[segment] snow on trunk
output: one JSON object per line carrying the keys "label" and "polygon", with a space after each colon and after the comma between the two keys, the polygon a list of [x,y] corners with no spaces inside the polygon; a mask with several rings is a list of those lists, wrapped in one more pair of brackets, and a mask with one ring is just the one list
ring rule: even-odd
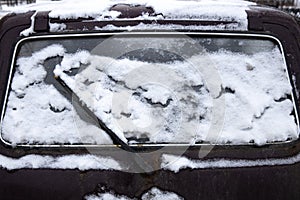
{"label": "snow on trunk", "polygon": [[111,158],[107,157],[103,157],[91,155],[69,155],[57,157],[50,156],[34,155],[27,155],[20,158],[13,158],[7,157],[3,155],[0,155],[0,167],[8,170],[29,169],[77,169],[83,171],[95,169],[100,170],[122,170],[121,166],[118,162]]}
{"label": "snow on trunk", "polygon": [[[141,200],[183,200],[183,198],[172,192],[163,191],[155,187],[153,188],[142,195]],[[133,199],[123,195],[117,195],[113,193],[100,193],[102,194],[93,195],[89,195],[84,198],[87,200],[133,200]]]}

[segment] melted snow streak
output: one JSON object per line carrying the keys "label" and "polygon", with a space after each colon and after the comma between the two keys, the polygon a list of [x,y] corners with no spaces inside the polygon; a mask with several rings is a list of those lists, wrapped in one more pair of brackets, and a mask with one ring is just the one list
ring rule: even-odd
{"label": "melted snow streak", "polygon": [[118,162],[111,158],[100,157],[91,155],[73,155],[57,157],[48,156],[32,155],[25,156],[17,159],[12,158],[0,155],[0,167],[8,170],[29,169],[77,169],[83,171],[94,169],[101,170],[121,170],[122,168]]}
{"label": "melted snow streak", "polygon": [[[25,12],[29,10],[46,11],[50,11],[49,16],[53,18],[70,19],[76,19],[81,17],[86,18],[91,17],[98,21],[105,20],[115,20],[121,13],[114,11],[109,11],[110,7],[118,3],[124,3],[136,5],[138,4],[153,7],[156,13],[160,13],[163,15],[154,16],[150,16],[146,13],[142,16],[141,16],[134,19],[155,20],[163,18],[168,19],[190,19],[224,21],[234,21],[239,25],[233,29],[243,30],[247,30],[247,24],[248,24],[246,11],[249,5],[256,5],[253,3],[238,0],[216,1],[211,0],[193,1],[181,1],[167,0],[163,1],[157,0],[131,0],[127,1],[117,0],[106,0],[100,1],[88,0],[84,1],[78,0],[60,0],[62,1],[43,2],[39,2],[35,4],[25,5],[9,8],[11,7],[3,8],[15,12]],[[26,31],[26,35],[33,32],[32,27]]]}
{"label": "melted snow streak", "polygon": [[[141,196],[141,200],[183,200],[183,198],[174,193],[160,190],[157,188],[153,188]],[[100,194],[94,195],[90,195],[85,197],[86,200],[137,200],[135,197],[134,199],[121,195],[117,195],[113,193],[102,193]]]}
{"label": "melted snow streak", "polygon": [[234,168],[251,167],[268,166],[287,165],[291,165],[300,162],[300,154],[297,155],[293,157],[284,158],[276,159],[271,159],[249,160],[242,160],[244,159],[238,160],[221,159],[205,160],[191,160],[185,157],[165,154],[162,157],[161,169],[168,170],[178,173],[181,169],[196,169],[219,168]]}
{"label": "melted snow streak", "polygon": [[[17,67],[12,83],[2,128],[2,135],[4,139],[14,144],[21,143],[44,143],[48,144],[59,143],[72,143],[111,144],[111,140],[102,130],[79,117],[80,111],[74,109],[70,101],[58,92],[53,85],[45,84],[44,79],[47,73],[44,61],[50,58],[58,56],[62,57],[62,61],[53,68],[53,73],[67,84],[87,107],[125,142],[129,140],[133,144],[140,138],[152,143],[193,143],[198,141],[239,144],[255,143],[262,146],[268,142],[284,141],[298,138],[297,126],[293,114],[293,102],[289,97],[291,90],[281,53],[276,47],[271,50],[255,53],[250,55],[225,51],[195,55],[184,61],[174,61],[170,63],[151,63],[126,59],[128,58],[115,59],[108,57],[94,55],[87,51],[82,50],[75,53],[67,53],[62,45],[51,45],[39,51],[28,57],[20,57],[17,62]],[[212,98],[216,98],[225,97],[225,109],[224,124],[221,133],[213,136],[208,135],[211,124],[213,107]],[[219,97],[212,97],[200,69],[196,69],[191,63],[204,66],[214,66],[218,71],[223,83],[219,87]],[[70,71],[79,70],[76,74],[70,75]]]}

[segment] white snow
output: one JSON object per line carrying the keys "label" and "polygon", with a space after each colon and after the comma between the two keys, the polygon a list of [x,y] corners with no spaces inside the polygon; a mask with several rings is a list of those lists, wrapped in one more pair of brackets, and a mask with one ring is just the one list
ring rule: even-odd
{"label": "white snow", "polygon": [[[289,100],[277,101],[291,93],[291,87],[287,77],[281,54],[277,48],[270,52],[265,52],[257,53],[251,56],[245,55],[234,55],[230,52],[219,52],[211,57],[218,67],[222,80],[222,88],[229,88],[234,91],[234,94],[230,93],[225,93],[226,107],[225,121],[222,133],[219,139],[221,143],[231,142],[235,144],[240,143],[246,143],[252,141],[257,144],[264,144],[269,141],[284,141],[290,138],[294,139],[298,137],[298,133],[297,128],[294,122],[294,117],[290,115],[293,109],[293,103]],[[272,123],[272,128],[269,127]]]}
{"label": "white snow", "polygon": [[[208,128],[209,113],[206,113],[211,105],[210,97],[204,87],[198,92],[191,90],[193,86],[203,85],[201,78],[196,75],[197,71],[193,70],[188,63],[158,64],[153,64],[137,61],[132,61],[127,59],[115,60],[111,58],[98,56],[91,56],[89,60],[90,65],[83,70],[74,77],[68,76],[61,71],[67,71],[72,68],[70,65],[63,65],[64,59],[61,65],[57,65],[55,71],[56,75],[61,77],[100,119],[106,122],[107,126],[119,135],[124,141],[124,136],[129,137],[133,136],[139,138],[146,135],[150,140],[150,142],[185,142],[190,143],[194,138],[195,133],[188,128],[193,125],[198,126],[195,122],[201,116],[204,118],[203,123],[198,125],[203,126],[202,135]],[[146,100],[150,101],[154,104],[158,103],[162,106],[151,106]],[[125,86],[117,84],[114,80],[124,82]],[[122,101],[123,95],[131,97]],[[181,132],[177,132],[178,126],[182,126]],[[85,85],[86,80],[93,84]],[[75,53],[72,60],[78,58]],[[182,124],[180,124],[180,118],[184,118]],[[169,99],[173,100],[168,105],[167,103]],[[156,76],[153,78],[148,76],[152,74]],[[134,95],[137,91],[141,95]],[[124,116],[123,112],[131,116]],[[157,82],[160,84],[151,83],[151,81]],[[107,114],[110,110],[113,114]],[[128,100],[128,105],[125,104]],[[197,119],[192,121],[193,118]]]}
{"label": "white snow", "polygon": [[50,32],[57,32],[62,31],[66,29],[66,24],[62,23],[49,23],[50,28]]}
{"label": "white snow", "polygon": [[292,165],[296,163],[300,162],[300,153],[292,157],[282,158],[277,158],[279,159],[274,158],[264,159],[251,160],[241,159],[220,159],[198,160],[192,160],[186,157],[167,154],[162,155],[161,168],[165,170],[169,170],[177,173],[183,169],[196,169],[219,168],[235,168],[252,167],[269,166],[288,165]]}
{"label": "white snow", "polygon": [[[141,200],[183,200],[183,198],[172,192],[163,191],[155,187],[153,188],[144,194],[142,195]],[[93,195],[89,195],[84,198],[87,200],[134,200],[130,198],[123,195],[117,195],[113,193],[99,193],[101,194]]]}
{"label": "white snow", "polygon": [[161,190],[157,188],[152,188],[151,190],[146,193],[142,196],[142,200],[183,200],[183,198],[172,192],[164,191]]}
{"label": "white snow", "polygon": [[29,36],[31,34],[35,33],[34,31],[35,17],[37,13],[36,11],[31,17],[31,26],[27,29],[23,30],[20,34],[20,36]]}
{"label": "white snow", "polygon": [[65,52],[65,49],[60,45],[58,45],[54,44],[38,52],[34,53],[33,54],[32,56],[28,57],[19,58],[17,62],[18,67],[18,71],[15,75],[15,79],[12,84],[12,89],[15,91],[23,91],[29,85],[43,80],[46,75],[46,71],[43,69],[43,65],[44,61],[48,58],[59,56],[63,56]]}
{"label": "white snow", "polygon": [[110,193],[100,193],[102,194],[94,195],[90,195],[85,197],[86,200],[131,200],[131,199],[125,196],[117,195]]}
{"label": "white snow", "polygon": [[[45,85],[43,81],[47,73],[43,65],[45,60],[52,57],[64,55],[65,49],[60,45],[53,44],[32,55],[32,56],[19,58],[17,62],[18,68],[14,75],[12,86],[12,90],[9,96],[9,102],[7,106],[6,113],[2,127],[2,135],[5,140],[9,141],[13,144],[26,142],[31,143],[41,143],[50,144],[58,142],[61,143],[89,143],[112,144],[112,142],[105,132],[93,125],[88,124],[80,118],[74,110],[72,103],[67,100],[57,91],[53,85]],[[53,113],[53,109],[57,111]]]}
{"label": "white snow", "polygon": [[121,166],[118,162],[111,158],[107,157],[103,157],[92,155],[68,155],[55,157],[51,156],[33,155],[29,155],[19,158],[13,158],[7,157],[3,155],[0,155],[0,167],[8,170],[29,169],[76,169],[83,171],[95,169],[100,170],[122,170]]}
{"label": "white snow", "polygon": [[[40,1],[34,4],[24,5],[13,7],[4,7],[5,10],[18,13],[29,11],[51,11],[48,15],[52,18],[68,19],[87,18],[91,17],[98,21],[103,20],[116,20],[119,13],[115,11],[109,11],[110,7],[118,3],[124,3],[136,5],[138,4],[153,7],[156,13],[162,14],[162,15],[153,16],[145,15],[137,17],[136,19],[154,20],[161,19],[163,15],[165,19],[182,19],[213,20],[234,21],[238,23],[237,27],[233,27],[234,29],[243,30],[247,30],[247,26],[248,24],[246,11],[250,5],[255,5],[254,3],[238,0],[213,0],[191,1],[184,1],[166,0],[162,1],[158,0],[104,0],[100,1],[90,0],[83,1],[79,0],[62,0],[60,1],[54,1],[48,2]],[[28,36],[28,34],[33,33],[32,26],[22,35]],[[54,31],[61,30],[61,26],[60,29],[51,28],[51,30]],[[230,26],[226,27],[230,29]]]}
{"label": "white snow", "polygon": [[210,31],[219,30],[238,30],[241,28],[238,24],[234,23],[226,24],[221,24],[213,26],[209,25],[184,25],[168,24],[164,25],[154,24],[147,24],[141,23],[135,26],[122,26],[118,27],[113,25],[107,25],[103,27],[101,27],[95,26],[94,30],[122,30],[126,31],[145,30],[165,30],[169,31],[174,30],[212,30]]}

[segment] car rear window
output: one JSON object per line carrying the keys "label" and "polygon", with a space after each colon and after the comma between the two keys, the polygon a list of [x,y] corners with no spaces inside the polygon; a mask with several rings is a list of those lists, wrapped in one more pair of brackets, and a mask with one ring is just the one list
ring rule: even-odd
{"label": "car rear window", "polygon": [[50,145],[59,144],[108,145],[112,144],[111,138],[99,125],[99,120],[115,133],[120,139],[129,144],[201,144],[205,143],[224,144],[263,144],[290,141],[298,138],[298,119],[291,85],[282,49],[278,41],[270,36],[226,34],[182,34],[133,33],[129,34],[100,34],[45,36],[29,37],[19,42],[16,47],[6,99],[6,105],[3,109],[1,123],[1,139],[10,145]]}

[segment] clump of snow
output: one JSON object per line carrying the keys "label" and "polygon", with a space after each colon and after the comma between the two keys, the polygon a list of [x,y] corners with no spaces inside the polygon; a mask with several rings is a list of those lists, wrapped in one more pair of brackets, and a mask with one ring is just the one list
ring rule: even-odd
{"label": "clump of snow", "polygon": [[66,29],[66,25],[63,23],[49,23],[50,28],[50,32],[57,32],[62,31]]}
{"label": "clump of snow", "polygon": [[[287,77],[286,70],[283,63],[282,56],[278,48],[274,48],[271,52],[259,52],[252,55],[234,54],[230,52],[219,52],[210,56],[217,66],[222,79],[222,87],[230,91],[224,92],[226,104],[225,111],[225,120],[222,133],[219,139],[221,143],[231,142],[235,144],[240,143],[247,143],[252,141],[257,144],[264,144],[271,141],[285,141],[289,138],[296,139],[298,135],[297,127],[291,114],[293,110],[293,102],[285,97],[291,93],[291,87]],[[272,123],[272,128],[269,127]]]}
{"label": "clump of snow", "polygon": [[[163,191],[155,187],[153,188],[144,194],[142,195],[141,200],[183,200],[183,198],[172,192]],[[134,200],[131,198],[127,197],[123,195],[117,195],[113,193],[100,193],[102,194],[94,195],[90,195],[85,197],[86,200]],[[135,197],[134,199],[136,199]]]}
{"label": "clump of snow", "polygon": [[166,154],[164,154],[163,156],[162,154],[162,159],[161,168],[165,170],[169,170],[174,172],[177,173],[181,170],[184,169],[196,169],[219,168],[233,168],[252,167],[267,166],[288,165],[292,165],[296,163],[300,162],[300,154],[296,154],[298,155],[292,157],[282,158],[274,159],[276,158],[264,159],[251,160],[241,159],[237,159],[233,160],[227,159],[220,159],[198,160],[192,160],[186,157]]}
{"label": "clump of snow", "polygon": [[142,200],[183,200],[183,198],[172,192],[163,191],[157,188],[152,188],[151,190],[146,193],[142,196]]}
{"label": "clump of snow", "polygon": [[13,144],[22,143],[28,143],[32,144],[37,143],[49,144],[58,143],[88,143],[93,144],[97,143],[104,144],[112,144],[111,140],[107,134],[97,127],[82,120],[74,110],[72,103],[67,100],[53,85],[45,84],[44,79],[47,74],[44,63],[47,59],[58,56],[63,56],[66,50],[60,45],[53,44],[35,53],[28,57],[22,57],[17,60],[17,65],[12,84],[5,115],[2,126],[2,137]]}
{"label": "clump of snow", "polygon": [[111,193],[100,193],[102,194],[94,195],[89,195],[84,198],[87,200],[131,200],[131,199],[125,196],[118,195]]}
{"label": "clump of snow", "polygon": [[36,11],[31,17],[31,26],[28,28],[24,30],[20,33],[20,36],[28,36],[33,33],[35,33],[34,31],[35,17],[37,13]]}
{"label": "clump of snow", "polygon": [[121,166],[118,162],[111,158],[107,157],[103,157],[91,155],[69,155],[57,157],[50,156],[32,155],[28,155],[17,159],[4,156],[5,155],[0,155],[0,167],[8,170],[29,169],[47,169],[45,168],[52,169],[77,169],[83,171],[95,169],[100,170],[122,170]]}
{"label": "clump of snow", "polygon": [[27,87],[32,84],[37,83],[41,81],[45,78],[46,74],[46,70],[43,69],[43,64],[46,59],[58,56],[63,56],[65,52],[65,49],[60,45],[58,45],[54,44],[38,52],[33,53],[32,56],[28,57],[22,57],[17,60],[17,64],[18,66],[17,71],[14,75],[15,79],[12,84],[12,90],[17,92],[19,91],[23,91]]}
{"label": "clump of snow", "polygon": [[[164,0],[166,1],[152,0],[116,0],[108,0],[100,1],[88,0],[84,1],[78,0],[60,0],[62,1],[40,2],[34,4],[18,6],[12,8],[8,7],[4,9],[10,10],[13,12],[25,12],[30,10],[41,11],[51,11],[48,15],[52,18],[68,19],[87,18],[91,17],[98,21],[107,20],[115,20],[121,14],[118,12],[109,10],[112,6],[119,3],[123,3],[137,5],[143,5],[153,7],[156,13],[161,15],[153,16],[145,15],[137,17],[136,19],[153,20],[157,20],[162,18],[169,19],[195,19],[199,20],[224,21],[235,21],[238,25],[238,30],[247,30],[247,24],[248,24],[246,11],[250,5],[255,5],[253,3],[237,0],[219,1],[221,0],[184,1]],[[33,32],[33,25],[27,30],[22,34],[26,36]],[[59,29],[51,29],[55,31]]]}

